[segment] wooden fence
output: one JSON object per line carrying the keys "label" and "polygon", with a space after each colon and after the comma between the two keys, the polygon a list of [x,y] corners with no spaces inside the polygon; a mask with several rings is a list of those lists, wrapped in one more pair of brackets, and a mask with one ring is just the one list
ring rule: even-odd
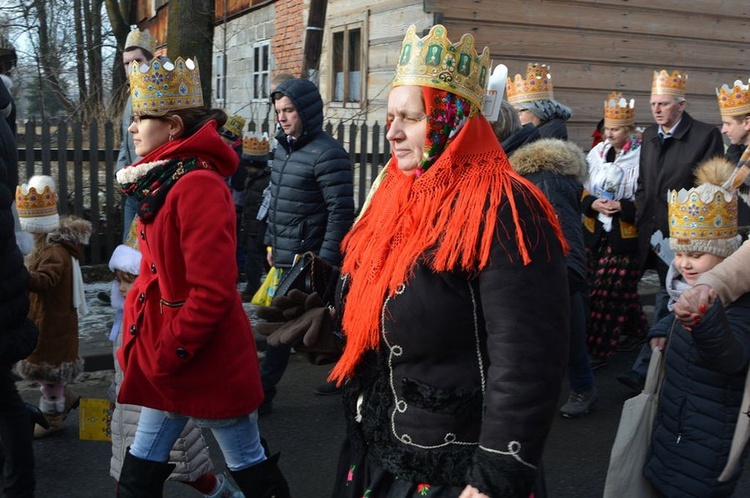
{"label": "wooden fence", "polygon": [[[115,247],[121,242],[123,196],[115,180],[115,168],[120,145],[119,126],[109,122],[100,125],[93,123],[85,128],[80,123],[60,119],[52,121],[29,122],[19,128],[18,138],[19,168],[19,184],[38,174],[51,175],[56,181],[60,214],[73,214],[92,222],[92,236],[84,258],[83,264],[101,264],[107,262]],[[376,123],[372,126],[340,123],[335,126],[329,122],[323,128],[348,150],[353,168],[355,205],[360,205],[377,173],[385,164],[390,154],[389,144],[385,138],[385,129]],[[269,126],[267,121],[260,124],[260,130],[267,131]],[[247,129],[256,130],[256,124],[251,122]]]}

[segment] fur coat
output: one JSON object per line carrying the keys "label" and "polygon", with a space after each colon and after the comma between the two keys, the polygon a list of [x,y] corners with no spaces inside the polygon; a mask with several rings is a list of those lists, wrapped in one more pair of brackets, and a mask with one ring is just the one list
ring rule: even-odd
{"label": "fur coat", "polygon": [[65,384],[74,381],[83,370],[83,360],[78,353],[78,315],[73,303],[73,258],[81,258],[82,246],[88,243],[91,232],[91,224],[87,221],[74,217],[61,217],[59,228],[47,234],[45,247],[35,249],[27,258],[27,266],[31,277],[29,318],[35,322],[39,329],[39,340],[35,349],[29,357],[19,362],[16,368],[19,375],[25,379]]}

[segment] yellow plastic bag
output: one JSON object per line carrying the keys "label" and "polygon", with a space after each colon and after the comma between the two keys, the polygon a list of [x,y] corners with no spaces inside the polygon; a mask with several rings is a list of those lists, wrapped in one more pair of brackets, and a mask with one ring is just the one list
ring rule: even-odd
{"label": "yellow plastic bag", "polygon": [[109,400],[105,399],[83,398],[80,400],[79,413],[79,439],[83,440],[102,441],[111,441],[111,427],[112,411]]}
{"label": "yellow plastic bag", "polygon": [[275,294],[281,280],[282,270],[275,267],[271,267],[263,283],[251,299],[251,304],[258,306],[270,306]]}

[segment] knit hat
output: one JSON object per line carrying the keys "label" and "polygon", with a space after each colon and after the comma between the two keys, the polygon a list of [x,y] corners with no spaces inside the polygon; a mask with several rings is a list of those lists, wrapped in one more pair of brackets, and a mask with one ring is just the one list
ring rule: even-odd
{"label": "knit hat", "polygon": [[727,257],[739,248],[742,239],[738,233],[737,194],[722,187],[730,177],[734,169],[730,162],[722,158],[715,158],[702,163],[696,170],[696,187],[689,190],[682,189],[678,192],[673,190],[668,193],[668,206],[670,233],[669,247],[674,251],[709,253],[721,257]]}
{"label": "knit hat", "polygon": [[111,271],[120,270],[134,275],[138,275],[142,256],[138,246],[138,239],[136,235],[137,221],[136,217],[131,225],[128,235],[124,244],[118,245],[113,252],[109,262],[109,267]]}
{"label": "knit hat", "polygon": [[22,184],[16,188],[16,205],[19,217],[19,221],[22,229],[31,233],[48,233],[60,227],[54,178],[44,175],[38,175],[32,177],[27,184]]}

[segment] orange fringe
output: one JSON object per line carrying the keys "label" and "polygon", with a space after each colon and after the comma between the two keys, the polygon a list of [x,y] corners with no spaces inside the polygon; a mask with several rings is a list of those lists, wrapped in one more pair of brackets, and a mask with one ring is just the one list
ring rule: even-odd
{"label": "orange fringe", "polygon": [[[379,347],[382,306],[385,298],[394,296],[400,285],[408,281],[418,260],[438,272],[460,270],[475,274],[482,270],[489,261],[493,238],[497,237],[502,244],[502,235],[496,233],[497,215],[502,202],[510,202],[514,226],[504,228],[505,233],[514,233],[518,254],[508,254],[509,258],[520,257],[526,265],[531,261],[527,241],[540,239],[525,231],[538,231],[542,223],[551,222],[558,238],[567,250],[554,210],[541,191],[513,171],[486,120],[480,116],[471,120],[433,166],[418,179],[405,175],[398,169],[394,158],[388,163],[386,175],[363,216],[344,239],[342,272],[349,276],[349,289],[346,296],[342,324],[347,340],[345,349],[329,378],[340,384],[352,375],[364,352]],[[525,203],[539,205],[541,209],[535,227],[525,227],[518,221],[515,191]],[[457,155],[451,151],[463,149],[474,153]]]}

